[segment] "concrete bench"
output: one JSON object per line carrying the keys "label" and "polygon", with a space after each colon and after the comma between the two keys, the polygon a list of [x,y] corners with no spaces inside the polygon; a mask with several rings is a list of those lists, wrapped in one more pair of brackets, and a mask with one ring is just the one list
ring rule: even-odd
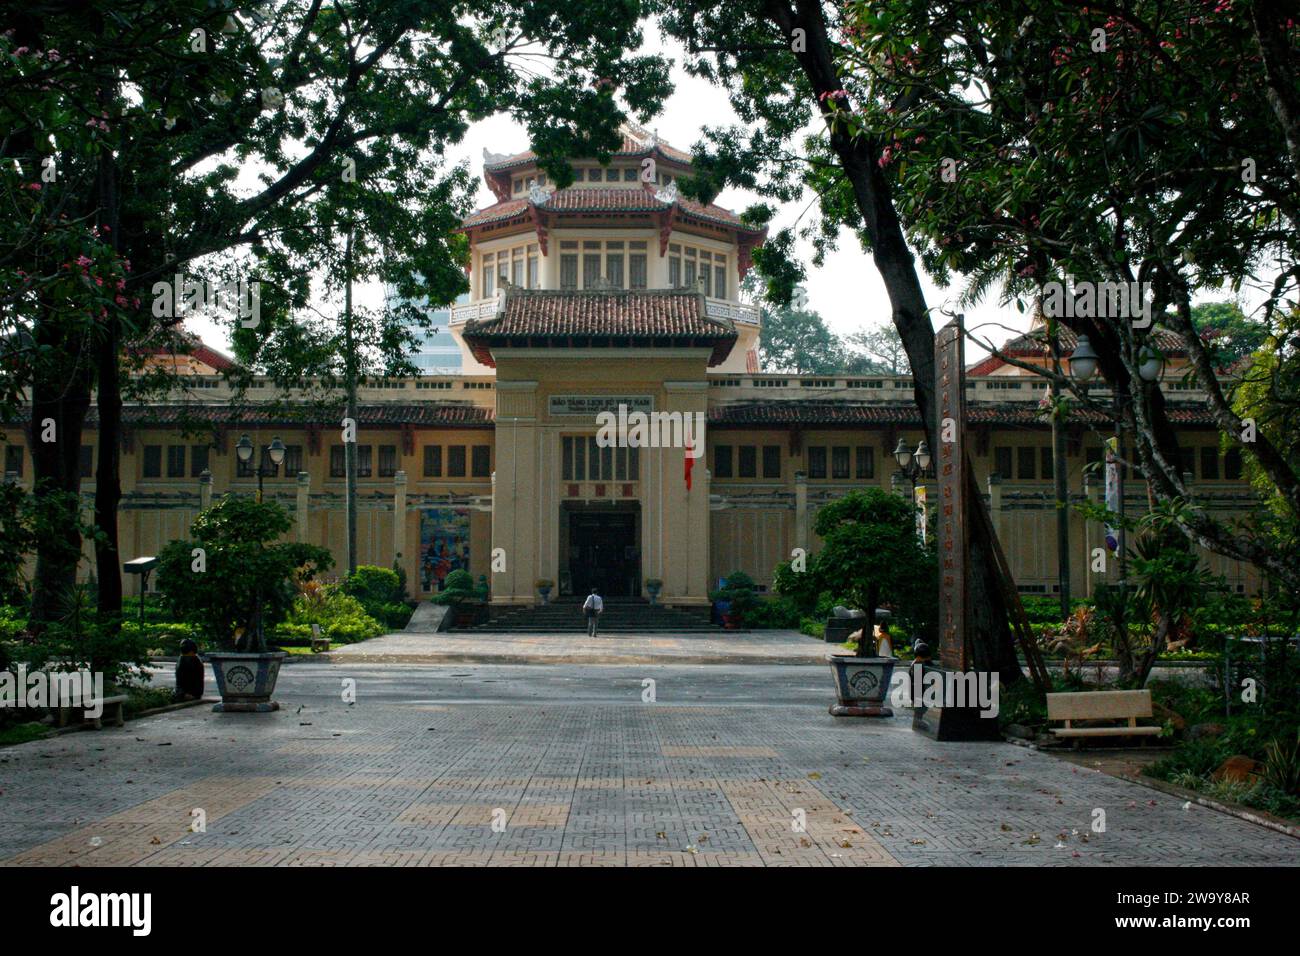
{"label": "concrete bench", "polygon": [[102,728],[102,722],[104,718],[111,719],[116,727],[124,726],[123,704],[128,700],[127,695],[118,695],[102,698],[103,709],[101,717],[96,718],[85,716],[87,708],[81,705],[75,706],[59,706],[57,714],[57,723],[60,728],[67,727],[72,721],[75,712],[80,712],[82,722],[89,722],[97,730]]}
{"label": "concrete bench", "polygon": [[[1150,690],[1127,690],[1046,694],[1048,719],[1064,721],[1064,728],[1053,728],[1053,733],[1060,737],[1071,738],[1140,736],[1155,736],[1161,734],[1161,728],[1156,726],[1138,726],[1137,717],[1151,717],[1153,712]],[[1078,720],[1126,720],[1128,725],[1075,727],[1072,722]]]}
{"label": "concrete bench", "polygon": [[330,649],[330,639],[321,637],[321,629],[319,624],[311,624],[312,631],[311,648],[312,653],[328,652]]}

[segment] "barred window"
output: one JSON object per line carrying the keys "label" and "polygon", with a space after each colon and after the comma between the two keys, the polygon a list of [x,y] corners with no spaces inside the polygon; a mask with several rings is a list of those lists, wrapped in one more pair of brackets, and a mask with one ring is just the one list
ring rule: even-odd
{"label": "barred window", "polygon": [[303,448],[300,444],[286,445],[283,466],[283,472],[286,477],[296,477],[303,469]]}
{"label": "barred window", "polygon": [[808,452],[808,478],[813,479],[823,479],[827,477],[827,451],[825,447],[809,447]]}
{"label": "barred window", "polygon": [[162,458],[162,445],[145,445],[143,451],[143,478],[161,478]]}
{"label": "barred window", "polygon": [[757,478],[757,446],[748,446],[739,446],[737,455],[738,477],[743,478]]}
{"label": "barred window", "polygon": [[781,478],[781,447],[777,445],[768,445],[763,447],[763,477],[777,479]]}
{"label": "barred window", "polygon": [[466,446],[462,445],[447,446],[447,465],[448,477],[459,478],[466,477]]}
{"label": "barred window", "polygon": [[190,472],[191,477],[200,477],[204,471],[209,469],[210,453],[210,447],[205,444],[191,446],[191,459]]}
{"label": "barred window", "polygon": [[723,478],[733,478],[732,461],[732,445],[716,445],[714,457],[714,477]]}
{"label": "barred window", "polygon": [[398,469],[398,460],[397,447],[393,445],[380,445],[378,456],[378,471],[379,477],[394,477]]}
{"label": "barred window", "polygon": [[832,448],[832,478],[837,479],[846,479],[850,477],[849,454],[849,448],[846,446],[836,446]]}
{"label": "barred window", "polygon": [[442,447],[435,445],[424,446],[423,457],[423,471],[424,477],[442,477]]}
{"label": "barred window", "polygon": [[486,445],[472,446],[471,461],[471,474],[475,477],[490,477],[491,472],[490,463],[491,447]]}
{"label": "barred window", "polygon": [[874,469],[874,448],[869,446],[857,446],[855,450],[856,460],[856,479],[871,479],[875,478]]}
{"label": "barred window", "polygon": [[180,478],[185,476],[185,468],[186,446],[182,445],[170,445],[167,449],[167,478]]}

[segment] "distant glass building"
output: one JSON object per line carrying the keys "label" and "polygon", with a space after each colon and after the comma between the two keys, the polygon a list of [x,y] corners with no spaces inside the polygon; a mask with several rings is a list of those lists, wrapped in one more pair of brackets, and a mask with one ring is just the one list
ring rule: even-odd
{"label": "distant glass building", "polygon": [[[454,374],[463,372],[462,349],[449,330],[450,308],[445,306],[428,310],[432,325],[429,330],[415,330],[419,341],[410,356],[411,363],[423,374]],[[393,305],[396,293],[391,287],[386,292],[387,301]],[[466,292],[456,299],[455,304],[463,304],[469,301],[469,296]]]}

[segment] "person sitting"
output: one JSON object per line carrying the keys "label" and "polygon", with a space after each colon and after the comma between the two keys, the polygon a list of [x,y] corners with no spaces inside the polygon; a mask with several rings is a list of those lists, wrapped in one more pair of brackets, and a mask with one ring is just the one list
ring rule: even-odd
{"label": "person sitting", "polygon": [[205,679],[204,666],[198,654],[198,646],[194,640],[186,638],[181,644],[181,654],[176,665],[176,699],[181,700],[197,700],[203,697]]}

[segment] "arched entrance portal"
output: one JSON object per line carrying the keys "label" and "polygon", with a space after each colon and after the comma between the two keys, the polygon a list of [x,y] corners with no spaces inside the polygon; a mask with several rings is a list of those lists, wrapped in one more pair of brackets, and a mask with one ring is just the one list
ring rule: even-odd
{"label": "arched entrance portal", "polygon": [[566,502],[561,505],[560,536],[560,594],[586,594],[594,584],[607,597],[638,596],[641,592],[641,516],[639,502],[621,502],[615,506]]}

